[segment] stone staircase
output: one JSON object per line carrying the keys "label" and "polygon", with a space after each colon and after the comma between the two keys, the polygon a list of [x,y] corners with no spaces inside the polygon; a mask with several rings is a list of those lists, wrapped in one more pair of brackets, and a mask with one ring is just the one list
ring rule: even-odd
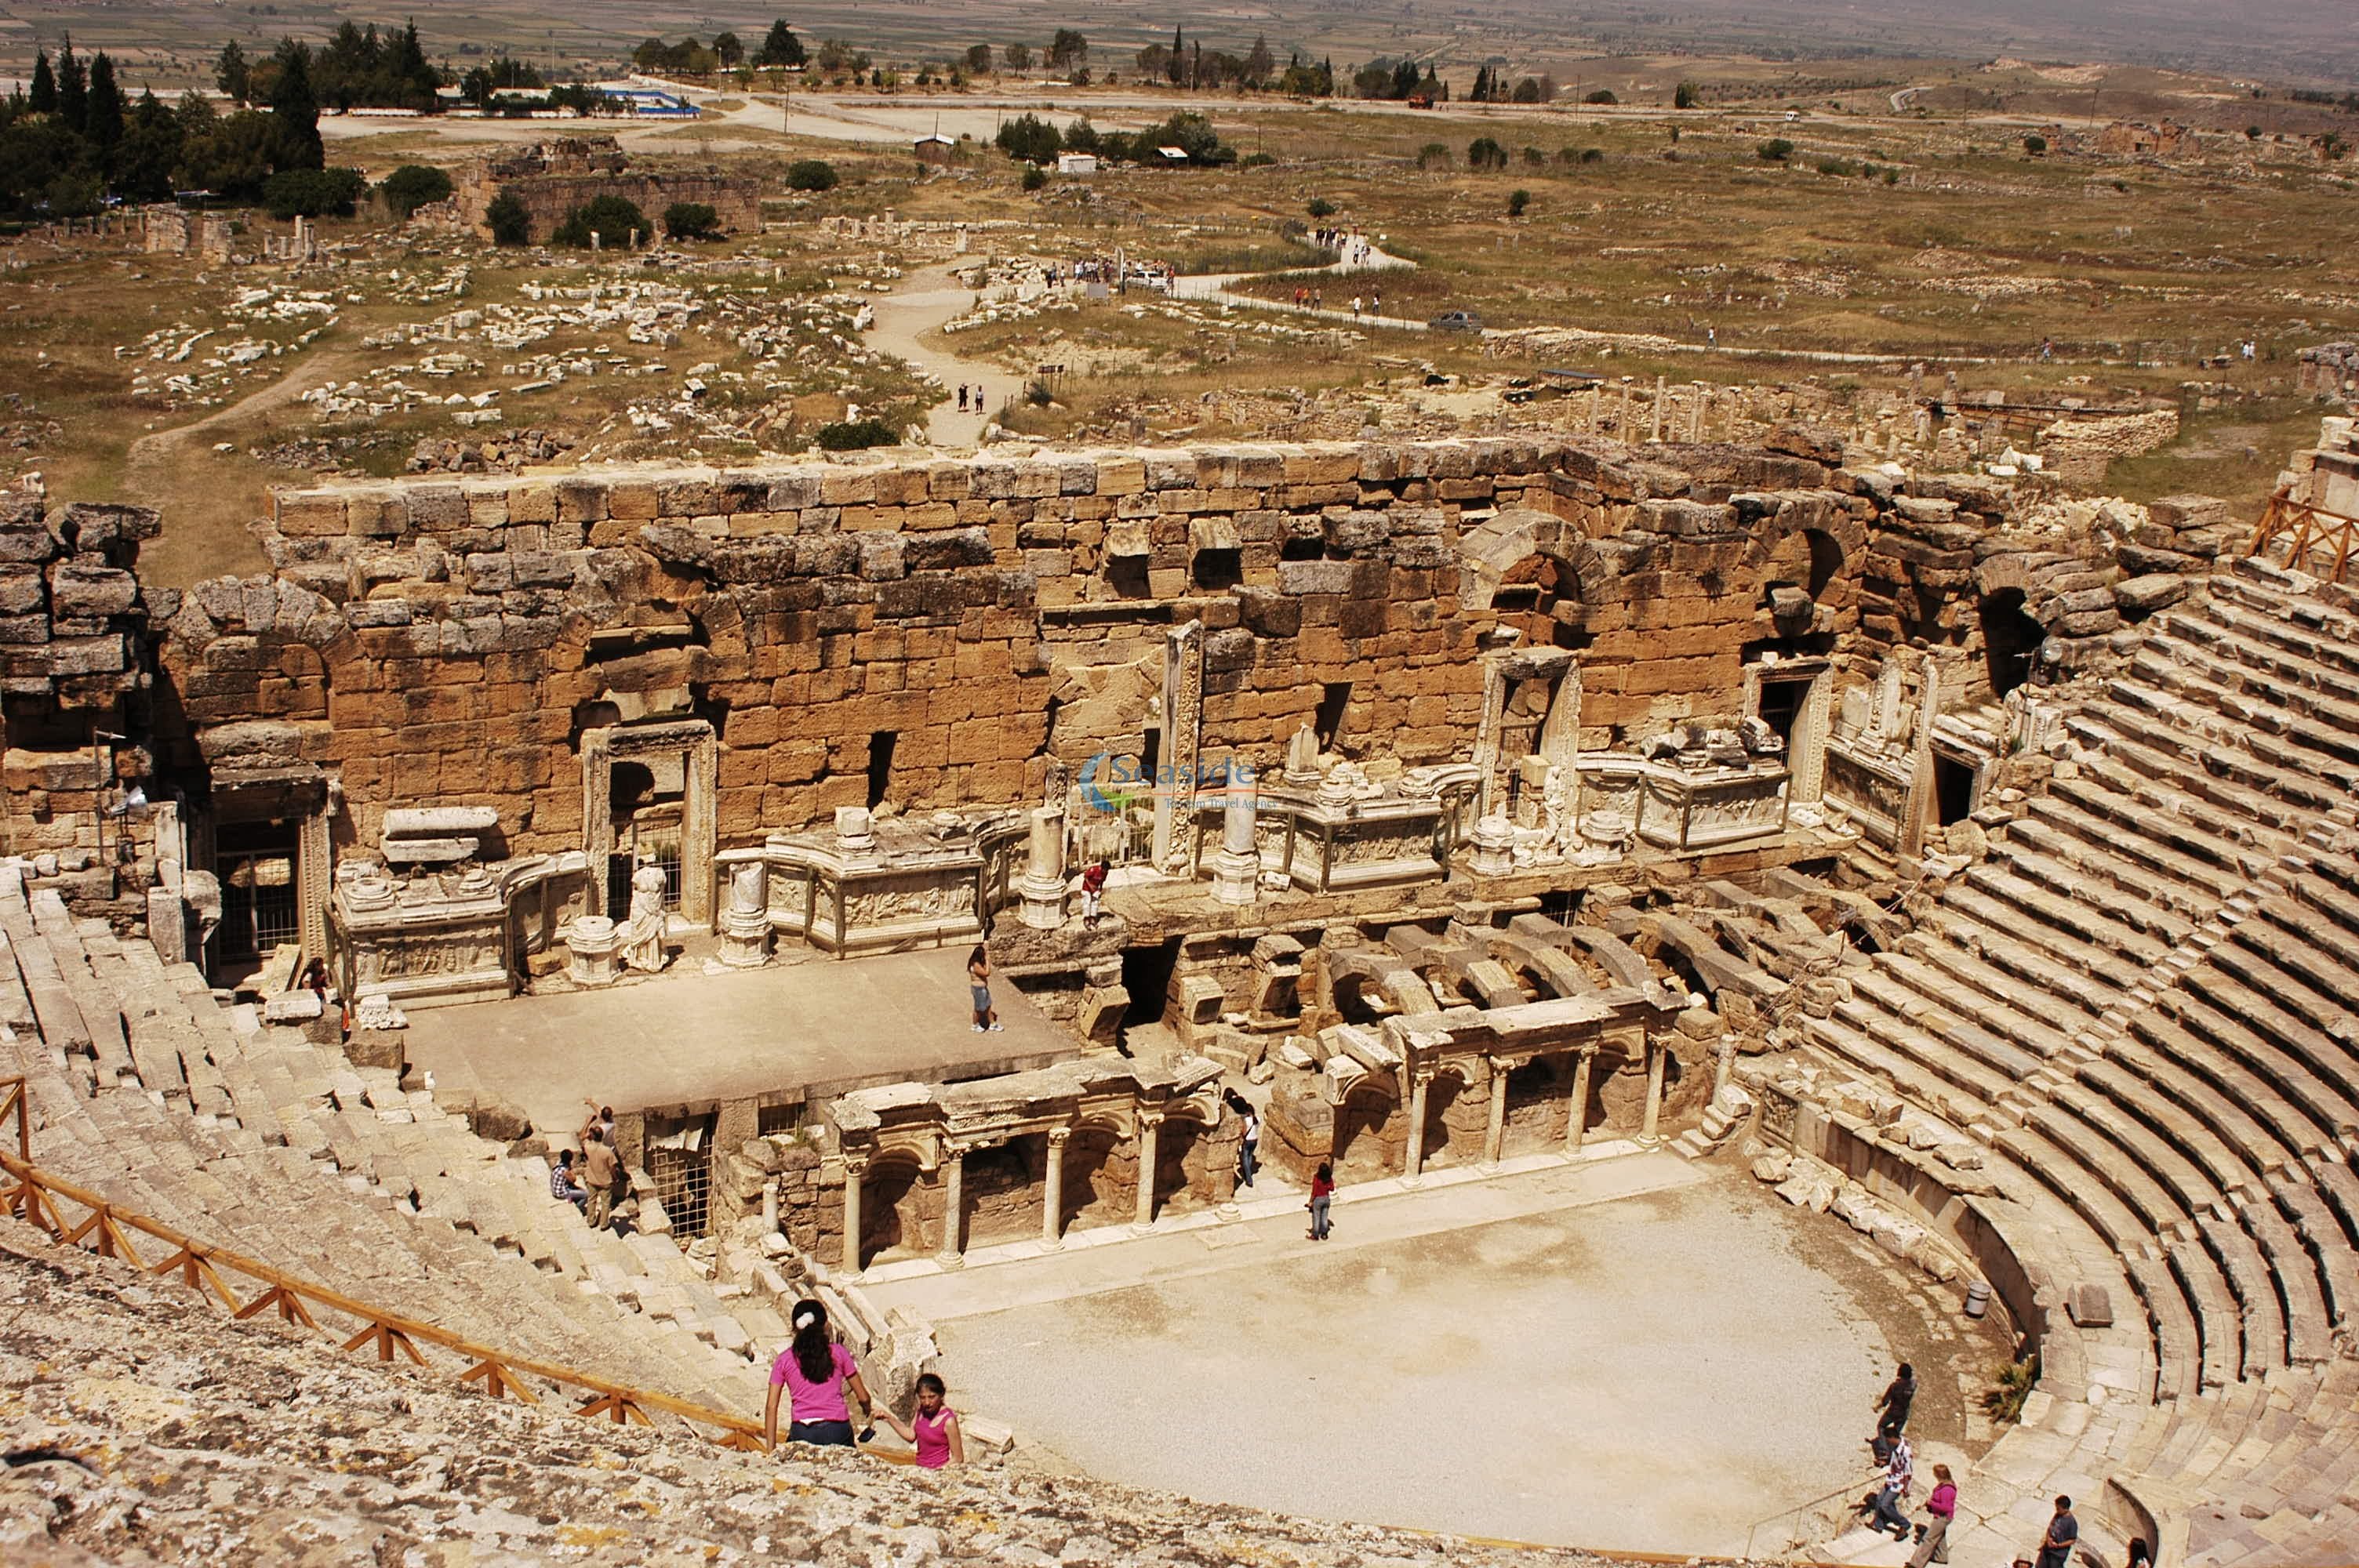
{"label": "stone staircase", "polygon": [[2044,1491],[2093,1495],[2105,1480],[2183,1530],[2190,1563],[2284,1562],[2359,1538],[2359,1363],[2351,1359],[2359,1284],[2359,1029],[2344,1001],[2359,992],[2359,861],[2354,859],[2353,784],[2359,781],[2359,615],[2305,579],[2249,561],[2152,622],[2133,662],[2066,719],[2081,751],[1943,892],[1920,926],[1851,974],[1851,995],[1806,1028],[1813,1051],[1886,1087],[1986,1147],[1990,1218],[2059,1285],[2101,1284],[2143,1343],[2125,1347],[2111,1330],[2082,1336],[2082,1350],[2136,1348],[2151,1375],[2136,1420],[2105,1401],[2084,1402],[2049,1355],[2040,1395],[2081,1406],[2068,1431],[2028,1416],[1964,1489],[1979,1513],[1996,1500],[2012,1533],[1973,1546],[2012,1552],[2036,1537]]}
{"label": "stone staircase", "polygon": [[669,1238],[592,1231],[569,1205],[549,1197],[544,1160],[508,1157],[386,1070],[354,1069],[337,1050],[218,1007],[192,965],[163,966],[147,943],[116,941],[102,922],[74,922],[52,892],[27,897],[19,876],[0,867],[0,1074],[25,1073],[31,1087],[35,1163],[174,1228],[389,1310],[508,1350],[741,1414],[759,1414],[765,1382],[756,1358],[785,1340],[786,1325],[767,1304],[704,1280]]}

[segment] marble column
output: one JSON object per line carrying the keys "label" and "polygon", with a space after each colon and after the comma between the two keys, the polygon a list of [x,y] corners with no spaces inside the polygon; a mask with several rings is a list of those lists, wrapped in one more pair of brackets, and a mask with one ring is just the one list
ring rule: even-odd
{"label": "marble column", "polygon": [[1223,789],[1223,849],[1212,860],[1212,897],[1217,903],[1250,906],[1258,900],[1260,863],[1256,837],[1256,797],[1252,785],[1238,783],[1233,767]]}
{"label": "marble column", "polygon": [[1734,1036],[1724,1034],[1718,1044],[1715,1056],[1714,1094],[1715,1099],[1729,1087],[1732,1079],[1735,1044]]}
{"label": "marble column", "polygon": [[862,1216],[863,1186],[867,1159],[846,1156],[843,1162],[844,1174],[842,1271],[849,1277],[856,1278],[862,1271]]}
{"label": "marble column", "polygon": [[1159,1127],[1163,1118],[1162,1113],[1141,1111],[1138,1115],[1137,1151],[1138,1172],[1135,1226],[1142,1231],[1153,1224]]}
{"label": "marble column", "polygon": [[1495,1167],[1502,1160],[1509,1068],[1505,1062],[1494,1059],[1490,1062],[1491,1075],[1488,1122],[1484,1159],[1486,1165]]}
{"label": "marble column", "polygon": [[963,1149],[945,1149],[940,1172],[943,1193],[942,1235],[937,1256],[938,1264],[945,1268],[956,1267],[962,1262],[963,1240]]}
{"label": "marble column", "polygon": [[1597,1047],[1591,1045],[1580,1049],[1573,1083],[1565,1146],[1565,1153],[1570,1156],[1581,1153],[1585,1139],[1586,1108],[1591,1093],[1593,1065]]}
{"label": "marble column", "polygon": [[735,968],[758,968],[768,961],[770,933],[767,907],[767,867],[760,861],[744,861],[732,867],[730,905],[723,919],[720,961]]}
{"label": "marble column", "polygon": [[1425,1130],[1430,1077],[1420,1074],[1414,1078],[1409,1110],[1409,1124],[1404,1171],[1404,1183],[1413,1184],[1419,1181],[1424,1152]]}
{"label": "marble column", "polygon": [[1667,385],[1667,377],[1658,375],[1651,409],[1649,441],[1657,444],[1661,440]]}
{"label": "marble column", "polygon": [[1064,923],[1067,891],[1064,871],[1065,821],[1062,804],[1051,804],[1034,808],[1030,813],[1027,868],[1016,885],[1021,900],[1020,921],[1027,927],[1053,931]]}
{"label": "marble column", "polygon": [[1641,1134],[1641,1141],[1652,1142],[1658,1139],[1658,1126],[1663,1092],[1665,1047],[1650,1041],[1647,1045],[1647,1083]]}
{"label": "marble column", "polygon": [[1045,1190],[1041,1239],[1046,1247],[1061,1248],[1062,1198],[1064,1184],[1064,1151],[1071,1135],[1069,1129],[1052,1129],[1047,1134],[1047,1157],[1044,1182]]}

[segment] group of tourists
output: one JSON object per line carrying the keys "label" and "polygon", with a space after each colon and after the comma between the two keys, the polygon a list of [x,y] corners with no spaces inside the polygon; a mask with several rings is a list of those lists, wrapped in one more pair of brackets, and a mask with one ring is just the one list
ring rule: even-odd
{"label": "group of tourists", "polygon": [[986,407],[986,391],[983,385],[961,384],[955,388],[958,410],[962,413],[971,411],[979,414],[984,412]]}
{"label": "group of tourists", "polygon": [[551,1198],[572,1203],[591,1227],[603,1229],[612,1224],[614,1207],[621,1195],[625,1175],[614,1145],[614,1123],[613,1108],[585,1100],[592,1112],[578,1133],[582,1150],[578,1162],[573,1149],[560,1150],[549,1176]]}
{"label": "group of tourists", "polygon": [[[1914,1487],[1914,1455],[1905,1430],[1917,1389],[1912,1366],[1903,1363],[1877,1401],[1878,1420],[1871,1447],[1885,1471],[1877,1489],[1861,1507],[1879,1529],[1890,1529],[1897,1541],[1915,1536],[1917,1549],[1909,1560],[1909,1568],[1949,1562],[1946,1536],[1955,1520],[1958,1492],[1949,1465],[1936,1463],[1932,1467],[1934,1485],[1925,1503],[1925,1519],[1912,1525],[1903,1506]],[[2071,1497],[2060,1495],[2054,1499],[2054,1510],[2034,1556],[2017,1560],[2013,1568],[2070,1568],[2079,1532]],[[2130,1549],[2130,1568],[2139,1568],[2149,1560],[2145,1541],[2133,1540]]]}

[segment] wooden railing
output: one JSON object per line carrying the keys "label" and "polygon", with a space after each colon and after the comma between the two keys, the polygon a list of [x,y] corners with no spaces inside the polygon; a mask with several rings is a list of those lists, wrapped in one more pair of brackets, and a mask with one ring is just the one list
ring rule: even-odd
{"label": "wooden railing", "polygon": [[[2359,521],[2293,500],[2288,490],[2281,489],[2270,498],[2245,552],[2248,557],[2263,557],[2281,541],[2286,545],[2285,567],[2288,569],[2325,576],[2341,584],[2359,540]],[[2320,557],[2316,567],[2309,563],[2313,552]]]}
{"label": "wooden railing", "polygon": [[[15,1117],[14,1153],[0,1152],[0,1211],[47,1231],[60,1245],[87,1249],[157,1275],[174,1275],[242,1321],[274,1310],[284,1321],[327,1334],[349,1351],[373,1349],[381,1363],[400,1359],[430,1368],[429,1350],[460,1363],[462,1382],[480,1382],[487,1394],[539,1405],[534,1385],[567,1395],[576,1416],[652,1426],[651,1411],[671,1415],[725,1448],[758,1453],[766,1449],[761,1422],[557,1365],[507,1354],[420,1321],[378,1308],[230,1250],[208,1245],[49,1174],[32,1164],[28,1092],[25,1078],[0,1078],[0,1126]],[[161,1249],[151,1262],[135,1237]],[[251,1292],[242,1299],[233,1279]]]}

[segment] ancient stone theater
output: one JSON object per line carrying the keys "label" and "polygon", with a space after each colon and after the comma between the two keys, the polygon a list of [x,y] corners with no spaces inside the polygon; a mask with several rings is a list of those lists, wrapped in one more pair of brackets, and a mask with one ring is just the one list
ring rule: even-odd
{"label": "ancient stone theater", "polygon": [[[2106,1563],[2140,1539],[2171,1564],[2334,1561],[2356,1541],[2359,1077],[2348,999],[2359,981],[2359,605],[2341,581],[2358,466],[2348,422],[2332,419],[2262,523],[2194,495],[2146,505],[2072,499],[2047,481],[1903,470],[1796,427],[1756,447],[1547,438],[913,455],[745,469],[615,467],[281,491],[267,498],[267,574],[158,588],[134,564],[157,514],[20,489],[0,503],[0,712],[5,730],[0,1047],[9,1249],[33,1316],[0,1338],[0,1360],[115,1364],[54,1421],[158,1451],[287,1443],[283,1504],[378,1562],[452,1563],[453,1467],[508,1502],[507,1548],[633,1562],[626,1487],[696,1560],[1367,1563],[1597,1560],[1579,1549],[1886,1562],[1843,1541],[1867,1457],[1786,1479],[1703,1535],[1564,1528],[1526,1551],[1444,1506],[1322,1524],[1275,1494],[1114,1457],[1059,1415],[1060,1351],[1001,1382],[982,1314],[1223,1266],[1226,1247],[1299,1250],[1313,1181],[1338,1183],[1333,1269],[1381,1237],[1454,1258],[1463,1227],[1639,1169],[1722,1184],[1749,1226],[1909,1306],[1929,1369],[1913,1420],[1959,1476],[1952,1562],[2027,1556],[2062,1492]],[[761,1453],[765,1375],[801,1299],[821,1299],[881,1405],[905,1411],[921,1371],[977,1394],[954,1477]],[[592,1229],[549,1185],[589,1103],[611,1108],[618,1223]],[[148,1498],[147,1552],[201,1555],[201,1515]],[[142,1312],[170,1357],[92,1349],[109,1315]],[[371,1441],[417,1455],[393,1482],[332,1479]],[[1382,1314],[1381,1286],[1336,1274],[1322,1312]],[[1034,1337],[1082,1357],[1104,1324],[1073,1316]],[[105,1494],[81,1473],[38,1482],[68,1512]],[[1374,1348],[1428,1330],[1409,1314],[1349,1333]],[[1116,1425],[1201,1403],[1179,1379]]]}

